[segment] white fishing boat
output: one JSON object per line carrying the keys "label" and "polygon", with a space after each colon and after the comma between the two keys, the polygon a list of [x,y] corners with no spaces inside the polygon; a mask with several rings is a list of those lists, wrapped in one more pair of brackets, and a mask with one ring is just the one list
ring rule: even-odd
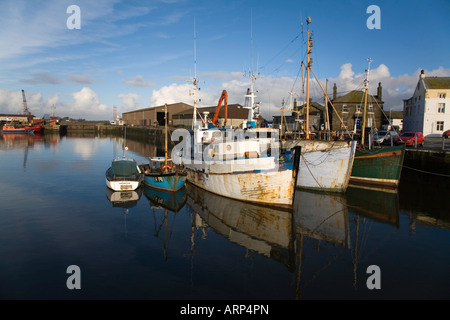
{"label": "white fishing boat", "polygon": [[[312,61],[310,58],[312,43],[311,32],[308,28],[306,32],[308,36],[307,45],[306,84],[305,138],[297,139],[283,141],[283,148],[290,150],[296,146],[301,146],[301,159],[299,163],[300,167],[296,187],[310,190],[332,192],[345,192],[348,185],[352,169],[356,147],[356,141],[350,141],[311,140],[310,134],[309,117],[310,104],[309,93],[309,81]],[[324,90],[325,101],[327,105],[328,96]],[[309,17],[307,21],[308,27],[311,22]],[[328,133],[327,138],[331,137]],[[326,114],[328,117],[328,110]],[[321,83],[316,79],[319,84]],[[297,113],[297,119],[299,114]]]}
{"label": "white fishing boat", "polygon": [[[197,123],[197,111],[196,104],[194,100],[194,111],[193,128],[187,140],[192,142],[185,146],[182,151],[181,162],[186,170],[188,182],[208,191],[226,197],[244,201],[269,205],[291,207],[293,203],[297,171],[298,165],[294,162],[299,161],[300,151],[298,147],[284,154],[280,154],[279,134],[277,129],[267,128],[256,128],[255,118],[258,117],[254,110],[260,106],[254,102],[253,83],[255,77],[251,76],[251,89],[247,90],[246,98],[247,103],[244,107],[248,109],[248,119],[243,123],[242,128],[220,127],[208,124],[207,114],[202,117],[202,123]],[[219,111],[221,104],[221,99],[218,106]]]}
{"label": "white fishing boat", "polygon": [[[248,109],[248,117],[238,129],[225,125],[221,127],[209,120],[206,112],[203,117],[199,112],[201,121],[197,121],[197,90],[196,68],[194,68],[193,90],[194,104],[192,128],[191,132],[185,131],[184,144],[172,152],[173,161],[183,165],[187,174],[187,182],[205,190],[226,197],[247,202],[258,203],[273,206],[292,207],[297,176],[300,153],[300,146],[290,150],[284,154],[280,154],[279,130],[271,128],[257,128],[255,119],[260,115],[254,111],[259,108],[259,103],[255,103],[254,86],[255,75],[250,71],[251,87],[247,89],[245,108]],[[216,114],[220,109],[223,100],[225,100],[225,110],[227,110],[227,93],[223,92],[218,104]],[[196,59],[194,50],[194,67]],[[218,120],[215,115],[212,120]],[[178,152],[181,156],[177,157]]]}
{"label": "white fishing boat", "polygon": [[296,186],[297,188],[329,192],[345,192],[348,186],[353,164],[356,147],[356,141],[349,142],[343,141],[329,141],[307,140],[291,140],[284,143],[284,148],[291,149],[296,146],[301,146],[302,155],[299,164],[299,175]]}
{"label": "white fishing boat", "polygon": [[123,145],[123,156],[118,158],[113,159],[111,165],[105,173],[106,186],[114,191],[131,191],[135,190],[139,188],[143,180],[143,176],[141,171],[137,163],[134,159],[126,158],[125,155],[125,151],[128,148],[125,146],[126,136],[126,126],[125,129],[125,137]]}
{"label": "white fishing boat", "polygon": [[137,189],[141,185],[143,178],[139,168],[135,160],[127,158],[118,158],[113,160],[110,168],[108,168],[105,174],[106,183],[107,187],[115,191],[132,191]]}

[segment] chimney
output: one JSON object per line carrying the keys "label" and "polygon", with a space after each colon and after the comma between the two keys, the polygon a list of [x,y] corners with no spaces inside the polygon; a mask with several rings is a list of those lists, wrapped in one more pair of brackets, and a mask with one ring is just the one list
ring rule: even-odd
{"label": "chimney", "polygon": [[377,96],[378,100],[380,100],[381,102],[382,98],[382,89],[381,82],[379,82],[377,90]]}
{"label": "chimney", "polygon": [[420,78],[425,78],[425,75],[424,70],[421,70]]}
{"label": "chimney", "polygon": [[337,88],[336,83],[334,83],[333,90],[333,100],[335,100],[337,96]]}

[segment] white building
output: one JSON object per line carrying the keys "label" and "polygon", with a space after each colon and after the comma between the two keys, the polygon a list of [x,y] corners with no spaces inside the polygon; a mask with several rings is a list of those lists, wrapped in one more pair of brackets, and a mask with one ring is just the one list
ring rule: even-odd
{"label": "white building", "polygon": [[423,69],[422,71],[414,93],[412,97],[403,101],[403,131],[416,131],[423,132],[424,136],[441,136],[444,131],[450,129],[450,77],[425,77]]}

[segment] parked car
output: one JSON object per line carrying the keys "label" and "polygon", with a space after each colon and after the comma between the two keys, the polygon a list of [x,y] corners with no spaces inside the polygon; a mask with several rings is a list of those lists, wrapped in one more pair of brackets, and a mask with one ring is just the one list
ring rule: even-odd
{"label": "parked car", "polygon": [[393,141],[393,145],[397,145],[398,144],[399,136],[395,131],[388,131],[382,130],[380,131],[379,131],[375,134],[373,136],[374,143],[379,144],[383,144],[390,145],[391,143],[391,138]]}
{"label": "parked car", "polygon": [[444,131],[442,136],[448,139],[450,138],[450,130],[445,130],[447,131]]}
{"label": "parked car", "polygon": [[419,132],[405,132],[401,134],[399,138],[399,143],[403,143],[407,146],[413,146],[416,144],[422,146],[423,146],[424,140],[424,138],[423,133]]}

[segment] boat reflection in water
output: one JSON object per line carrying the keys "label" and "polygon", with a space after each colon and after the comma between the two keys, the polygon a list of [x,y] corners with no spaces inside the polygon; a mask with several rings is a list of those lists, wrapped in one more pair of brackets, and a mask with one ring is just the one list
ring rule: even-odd
{"label": "boat reflection in water", "polygon": [[167,209],[173,212],[177,212],[181,210],[184,206],[186,202],[187,198],[186,188],[184,187],[175,192],[166,191],[152,188],[146,185],[143,186],[144,192],[143,190],[145,196],[150,202],[151,207],[159,207]]}
{"label": "boat reflection in water", "polygon": [[344,196],[340,194],[317,193],[310,191],[297,191],[295,195],[294,210],[295,229],[297,235],[305,236],[319,240],[323,240],[347,248],[349,247],[348,216],[346,205],[346,200]]}
{"label": "boat reflection in water", "polygon": [[[295,197],[293,214],[295,226],[297,266],[296,285],[296,299],[300,298],[305,288],[315,282],[326,281],[330,273],[325,270],[333,267],[333,272],[342,273],[342,277],[334,285],[339,286],[346,286],[346,281],[351,282],[355,290],[359,272],[358,263],[365,252],[362,247],[361,237],[367,241],[368,234],[362,234],[369,229],[367,225],[373,222],[380,222],[399,227],[399,210],[397,193],[393,190],[372,189],[349,186],[344,194],[319,193],[297,190]],[[361,218],[366,227],[360,230],[360,222]],[[353,274],[352,278],[346,276],[350,270]],[[352,260],[350,265],[346,260],[350,256]],[[307,268],[303,264],[306,259],[308,261]],[[319,280],[321,274],[323,279]]]}
{"label": "boat reflection in water", "polygon": [[154,236],[158,238],[163,225],[164,223],[164,233],[163,254],[164,260],[168,260],[168,252],[167,248],[168,244],[169,228],[169,215],[172,214],[172,222],[175,221],[176,215],[182,209],[186,203],[187,197],[186,188],[184,187],[174,192],[155,189],[144,184],[144,196],[148,199],[155,223]]}
{"label": "boat reflection in water", "polygon": [[292,225],[292,209],[286,209],[274,208],[223,197],[206,191],[191,184],[186,184],[188,195],[187,205],[193,210],[193,227],[204,229],[209,226],[215,230],[215,232],[225,237],[229,240],[251,251],[258,253],[282,263],[291,271],[295,271],[295,264],[294,241]]}
{"label": "boat reflection in water", "polygon": [[[336,193],[328,193],[297,190],[295,194],[293,217],[294,215],[295,233],[297,242],[296,246],[297,266],[295,297],[300,298],[301,287],[306,285],[316,277],[319,272],[326,268],[330,267],[331,263],[336,255],[335,247],[339,247],[341,252],[350,248],[349,218],[344,194]],[[310,260],[313,266],[314,272],[312,275],[308,274],[303,276],[306,280],[302,279],[302,265],[304,259]],[[330,243],[332,248],[332,257],[326,257],[328,251],[323,249]],[[325,259],[324,266],[320,265],[322,259]]]}
{"label": "boat reflection in water", "polygon": [[136,206],[142,194],[142,187],[135,190],[119,191],[115,191],[107,187],[106,188],[106,195],[109,201],[112,203],[113,207],[119,207],[127,209],[131,208]]}
{"label": "boat reflection in water", "polygon": [[127,232],[127,224],[126,217],[128,214],[130,209],[136,206],[142,194],[142,187],[140,187],[135,190],[119,191],[115,191],[107,187],[106,188],[106,195],[108,199],[111,203],[113,207],[124,208],[125,224],[125,235]]}
{"label": "boat reflection in water", "polygon": [[399,202],[398,191],[397,189],[383,188],[377,188],[349,186],[347,189],[346,195],[348,208],[358,215],[369,218],[375,221],[389,224],[400,228],[399,209]]}

